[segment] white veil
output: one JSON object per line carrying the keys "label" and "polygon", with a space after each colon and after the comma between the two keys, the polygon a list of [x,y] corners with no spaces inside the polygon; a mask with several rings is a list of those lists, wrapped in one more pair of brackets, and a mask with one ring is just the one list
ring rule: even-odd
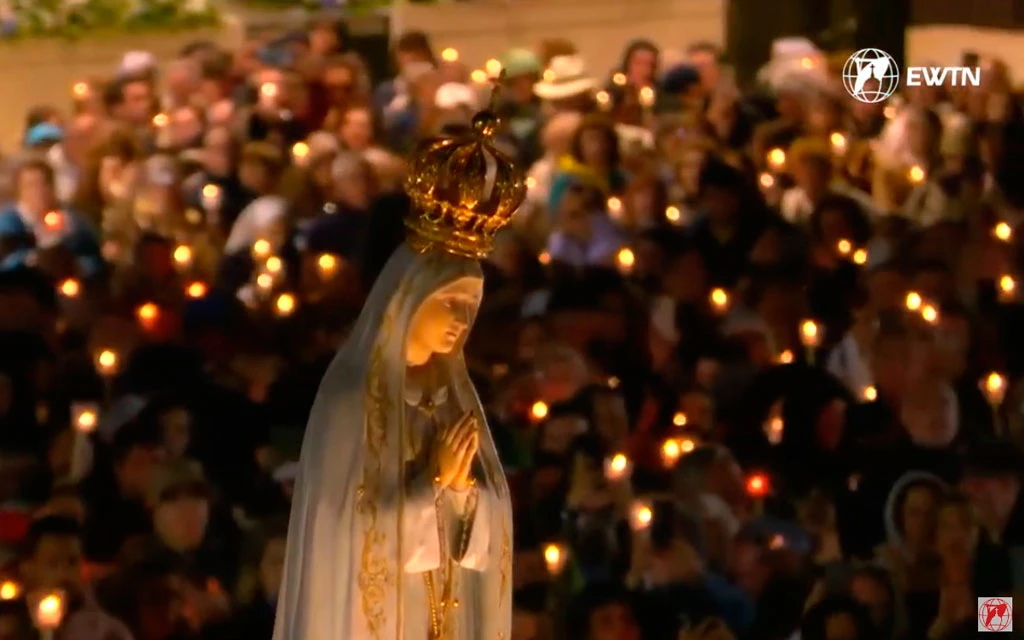
{"label": "white veil", "polygon": [[[478,262],[438,252],[420,254],[403,245],[394,252],[373,287],[352,332],[325,373],[312,408],[304,438],[289,525],[285,565],[277,607],[274,640],[404,640],[403,599],[403,539],[407,539],[409,524],[402,521],[405,479],[405,401],[402,395],[405,371],[405,336],[414,312],[435,291],[460,277],[482,275]],[[460,624],[474,627],[460,632],[460,640],[510,638],[511,600],[511,516],[507,486],[489,429],[481,428],[479,459],[485,474],[479,483],[499,498],[502,506],[477,515],[490,518],[488,560],[484,572],[463,571],[464,592],[477,601],[460,606]],[[484,414],[469,377],[460,346],[443,363],[449,386],[463,409],[475,412],[481,425],[485,425]],[[471,611],[484,613],[465,620]]]}

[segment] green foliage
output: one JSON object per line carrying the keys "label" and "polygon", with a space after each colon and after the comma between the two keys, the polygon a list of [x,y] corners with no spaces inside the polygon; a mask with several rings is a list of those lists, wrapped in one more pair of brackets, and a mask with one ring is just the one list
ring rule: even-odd
{"label": "green foliage", "polygon": [[75,39],[86,37],[150,31],[181,30],[212,26],[219,24],[219,11],[207,0],[0,0],[0,37],[7,39],[52,38]]}

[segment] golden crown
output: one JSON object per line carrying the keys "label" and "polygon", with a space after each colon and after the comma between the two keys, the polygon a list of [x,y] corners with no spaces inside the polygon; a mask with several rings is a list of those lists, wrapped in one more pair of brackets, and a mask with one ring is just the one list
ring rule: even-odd
{"label": "golden crown", "polygon": [[491,251],[496,233],[510,222],[511,218],[525,199],[527,190],[524,177],[509,157],[495,146],[492,140],[500,122],[493,109],[497,85],[492,93],[490,106],[473,117],[471,130],[465,134],[437,137],[425,141],[419,145],[413,158],[405,188],[412,201],[413,209],[405,224],[409,232],[408,242],[416,251],[425,252],[434,248],[464,257],[483,258]]}

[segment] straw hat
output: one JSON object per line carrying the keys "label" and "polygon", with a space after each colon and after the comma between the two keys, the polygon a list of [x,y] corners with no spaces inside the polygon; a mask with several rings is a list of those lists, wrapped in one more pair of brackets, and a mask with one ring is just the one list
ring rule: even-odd
{"label": "straw hat", "polygon": [[598,86],[597,80],[586,71],[585,64],[579,55],[555,56],[543,74],[543,80],[534,84],[534,92],[536,96],[544,100],[559,100],[577,96],[595,90]]}

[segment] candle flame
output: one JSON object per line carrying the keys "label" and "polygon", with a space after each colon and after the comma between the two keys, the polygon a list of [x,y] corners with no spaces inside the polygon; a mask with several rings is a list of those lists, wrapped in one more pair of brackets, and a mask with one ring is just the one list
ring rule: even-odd
{"label": "candle flame", "polygon": [[1007,222],[999,222],[993,229],[993,235],[998,239],[1005,242],[1009,242],[1013,235],[1013,229]]}
{"label": "candle flame", "polygon": [[8,601],[16,599],[20,595],[21,589],[18,583],[8,580],[0,584],[0,600]]}
{"label": "candle flame", "polygon": [[542,401],[536,401],[531,407],[531,416],[534,420],[539,421],[544,419],[548,416],[549,410],[548,405]]}
{"label": "candle flame", "polygon": [[296,304],[295,298],[290,294],[284,293],[277,297],[275,305],[278,315],[285,316],[289,315],[294,311]]}
{"label": "candle flame", "polygon": [[910,311],[916,311],[921,309],[923,302],[922,297],[917,292],[911,291],[905,296],[905,306]]}
{"label": "candle flame", "polygon": [[60,283],[59,289],[61,294],[66,297],[72,298],[78,296],[80,292],[80,286],[77,280],[73,279],[67,279]]}
{"label": "candle flame", "polygon": [[181,266],[187,266],[192,262],[193,256],[192,249],[186,245],[178,245],[173,252],[173,258],[176,263]]}
{"label": "candle flame", "polygon": [[106,349],[100,352],[97,357],[97,362],[101,370],[105,372],[109,372],[117,365],[118,361],[117,353],[112,350]]}
{"label": "candle flame", "polygon": [[202,298],[207,294],[207,286],[201,282],[197,281],[189,284],[186,289],[186,293],[189,298],[197,299]]}
{"label": "candle flame", "polygon": [[441,52],[441,56],[442,60],[449,63],[458,61],[459,57],[459,52],[454,48],[448,47]]}

